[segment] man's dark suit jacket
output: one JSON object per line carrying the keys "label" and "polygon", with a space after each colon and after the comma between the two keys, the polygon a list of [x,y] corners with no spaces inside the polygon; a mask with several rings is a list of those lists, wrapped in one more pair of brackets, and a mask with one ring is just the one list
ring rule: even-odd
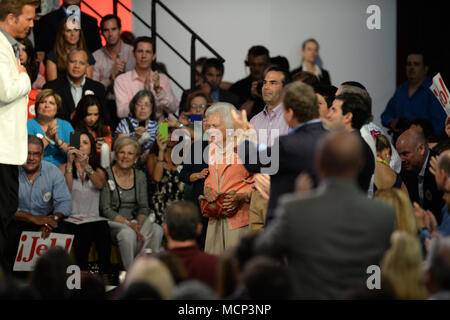
{"label": "man's dark suit jacket", "polygon": [[[316,147],[321,138],[326,132],[321,122],[317,122],[307,124],[284,136],[281,136],[275,140],[274,145],[266,151],[272,158],[278,159],[279,163],[278,170],[275,174],[267,173],[271,175],[270,182],[270,195],[265,225],[268,225],[274,217],[274,211],[277,205],[279,197],[284,194],[293,192],[295,189],[295,182],[298,175],[303,172],[308,173],[312,178],[316,186],[317,184],[317,178],[315,164]],[[254,144],[246,140],[239,146],[239,155],[247,170],[252,173],[265,173],[261,170],[270,166],[264,165],[261,160],[261,153],[258,153],[258,158],[255,164],[251,164],[249,155],[257,153],[254,148]],[[244,151],[247,158],[242,157]],[[278,147],[278,154],[275,153]]]}
{"label": "man's dark suit jacket", "polygon": [[[43,89],[52,89],[60,95],[62,99],[62,107],[60,111],[56,116],[60,118],[66,120],[70,122],[70,115],[76,108],[70,88],[70,84],[66,76],[62,76],[55,80],[48,82],[44,85]],[[86,81],[83,87],[83,97],[88,89],[93,92],[100,100],[105,107],[105,97],[106,93],[103,84],[94,80],[90,79],[86,77]],[[105,113],[108,111],[103,107]]]}
{"label": "man's dark suit jacket", "polygon": [[[59,9],[49,13],[41,18],[36,24],[34,28],[35,40],[35,50],[45,52],[46,54],[53,49],[60,22],[66,17],[63,7],[61,6]],[[81,12],[81,27],[86,41],[87,49],[92,53],[102,47],[99,28],[97,19],[96,19],[89,15]]]}
{"label": "man's dark suit jacket", "polygon": [[316,189],[304,195],[291,194],[283,196],[280,200],[276,218],[255,243],[255,253],[269,255],[277,258],[286,256],[293,280],[295,299],[345,299],[351,289],[364,289],[369,279],[374,273],[369,266],[379,266],[386,250],[390,247],[390,240],[395,224],[395,213],[394,208],[377,200],[370,199],[353,181],[336,178],[328,178]]}
{"label": "man's dark suit jacket", "polygon": [[[330,76],[328,71],[322,68],[321,67],[322,74],[319,78],[320,83],[324,85],[331,85],[331,81]],[[293,77],[296,73],[303,71],[301,65],[299,68],[295,69],[291,72],[291,76]]]}
{"label": "man's dark suit jacket", "polygon": [[435,216],[438,223],[440,224],[442,217],[442,209],[445,203],[442,197],[443,193],[438,190],[437,187],[434,175],[429,171],[431,157],[436,156],[436,153],[430,149],[430,154],[426,165],[424,179],[424,201],[422,205],[420,202],[418,184],[418,173],[416,172],[407,171],[402,169],[400,174],[402,179],[407,187],[410,198],[412,202],[416,202],[421,205],[423,209],[431,211]]}

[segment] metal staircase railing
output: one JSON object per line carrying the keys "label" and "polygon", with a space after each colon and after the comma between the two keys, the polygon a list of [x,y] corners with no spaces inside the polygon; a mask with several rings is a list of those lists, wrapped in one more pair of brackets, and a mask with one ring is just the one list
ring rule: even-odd
{"label": "metal staircase railing", "polygon": [[[203,75],[197,72],[196,67],[196,42],[198,41],[218,59],[223,63],[226,60],[219,54],[205,41],[161,1],[159,0],[152,0],[151,11],[151,26],[147,23],[135,12],[122,3],[120,0],[113,0],[113,13],[117,15],[117,10],[119,5],[129,12],[145,26],[150,29],[154,45],[154,51],[156,51],[157,43],[158,38],[179,57],[183,61],[190,67],[190,82],[191,88],[195,87],[195,78],[196,74],[202,77],[204,81],[208,82]],[[161,34],[157,32],[157,5],[164,10],[187,31],[191,34],[191,42],[190,55],[189,59],[186,58],[164,38]],[[92,8],[85,0],[80,1],[102,19],[102,15]],[[167,75],[181,90],[185,90],[168,72]]]}

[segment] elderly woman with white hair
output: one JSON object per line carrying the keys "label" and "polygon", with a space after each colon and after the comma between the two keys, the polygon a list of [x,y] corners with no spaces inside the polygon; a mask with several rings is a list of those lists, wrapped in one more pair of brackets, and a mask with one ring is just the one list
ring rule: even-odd
{"label": "elderly woman with white hair", "polygon": [[248,233],[249,215],[249,205],[252,191],[253,175],[248,172],[240,161],[236,151],[237,147],[233,127],[231,111],[237,111],[235,107],[229,103],[219,102],[209,107],[205,114],[209,129],[207,133],[210,139],[209,158],[209,174],[205,180],[204,197],[200,196],[200,202],[202,214],[209,217],[205,245],[205,252],[218,255],[222,253],[226,248],[236,245],[241,237]]}

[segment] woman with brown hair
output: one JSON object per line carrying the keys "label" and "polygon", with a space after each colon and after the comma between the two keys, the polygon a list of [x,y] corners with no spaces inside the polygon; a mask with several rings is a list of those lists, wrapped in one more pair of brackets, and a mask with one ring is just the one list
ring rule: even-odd
{"label": "woman with brown hair", "polygon": [[88,60],[89,66],[87,69],[87,77],[92,79],[95,64],[95,60],[91,53],[87,49],[83,32],[77,22],[66,17],[66,18],[62,20],[57,34],[53,50],[47,54],[46,67],[46,71],[47,81],[51,81],[66,73],[67,56],[72,49],[79,48],[86,50],[88,54]]}
{"label": "woman with brown hair", "polygon": [[35,109],[36,113],[36,117],[29,120],[27,123],[28,135],[34,135],[40,138],[44,144],[44,148],[45,152],[44,156],[44,160],[48,161],[58,166],[59,166],[67,162],[66,153],[69,149],[70,133],[74,131],[73,128],[69,122],[56,117],[56,114],[62,109],[62,100],[59,94],[51,89],[45,89],[40,92],[36,98],[36,105]]}

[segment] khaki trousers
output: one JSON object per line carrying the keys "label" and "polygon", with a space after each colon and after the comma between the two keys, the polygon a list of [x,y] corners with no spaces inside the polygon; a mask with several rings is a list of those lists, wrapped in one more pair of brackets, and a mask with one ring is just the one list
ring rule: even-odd
{"label": "khaki trousers", "polygon": [[205,245],[205,252],[215,255],[219,255],[226,249],[235,246],[239,243],[240,238],[248,234],[248,225],[234,230],[231,229],[231,225],[226,218],[221,218],[217,219],[213,219],[209,221],[207,229]]}

